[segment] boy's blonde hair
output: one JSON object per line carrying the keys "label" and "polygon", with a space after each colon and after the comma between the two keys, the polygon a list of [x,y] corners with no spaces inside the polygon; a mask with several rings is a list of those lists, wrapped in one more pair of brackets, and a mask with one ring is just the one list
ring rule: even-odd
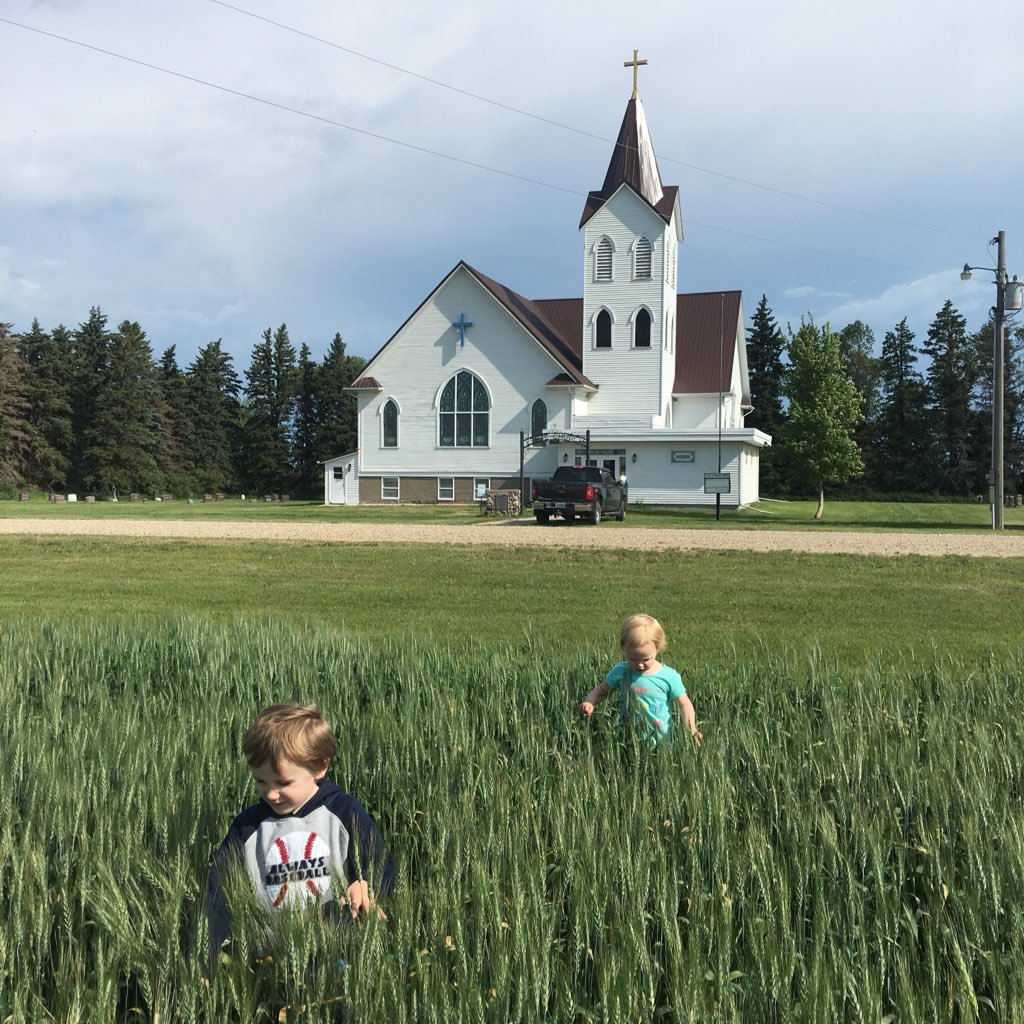
{"label": "boy's blonde hair", "polygon": [[279,704],[266,708],[255,720],[243,736],[242,749],[249,766],[254,768],[269,761],[277,772],[284,759],[313,772],[318,771],[337,754],[337,746],[332,730],[315,705]]}
{"label": "boy's blonde hair", "polygon": [[636,614],[625,618],[620,631],[620,647],[624,650],[627,646],[634,647],[653,642],[659,653],[665,650],[667,643],[665,632],[659,621],[647,614]]}

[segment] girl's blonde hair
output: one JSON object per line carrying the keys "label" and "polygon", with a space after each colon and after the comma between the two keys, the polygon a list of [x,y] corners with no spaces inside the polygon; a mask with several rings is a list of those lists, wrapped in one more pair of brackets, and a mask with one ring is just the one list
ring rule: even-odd
{"label": "girl's blonde hair", "polygon": [[337,745],[332,730],[315,705],[280,704],[267,707],[255,720],[243,736],[242,748],[248,764],[253,768],[269,762],[277,772],[281,763],[285,760],[314,772],[319,770],[336,755]]}
{"label": "girl's blonde hair", "polygon": [[620,631],[620,647],[624,649],[628,646],[635,647],[652,641],[659,653],[665,650],[667,643],[665,632],[659,621],[647,614],[635,614],[625,618]]}

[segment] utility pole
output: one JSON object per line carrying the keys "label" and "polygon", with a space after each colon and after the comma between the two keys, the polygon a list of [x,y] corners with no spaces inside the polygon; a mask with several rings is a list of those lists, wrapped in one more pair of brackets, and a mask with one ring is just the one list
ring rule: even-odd
{"label": "utility pole", "polygon": [[1005,324],[1005,290],[1006,278],[1005,255],[1005,232],[1001,230],[997,236],[997,260],[996,277],[997,299],[994,318],[993,366],[992,482],[994,487],[992,525],[993,530],[1002,530],[1004,526],[1004,404],[1005,348],[1004,336]]}

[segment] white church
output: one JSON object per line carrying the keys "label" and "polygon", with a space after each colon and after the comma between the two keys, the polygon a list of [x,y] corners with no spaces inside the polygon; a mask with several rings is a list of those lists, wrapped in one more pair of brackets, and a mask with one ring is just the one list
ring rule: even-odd
{"label": "white church", "polygon": [[637,59],[634,53],[634,86],[601,189],[589,194],[581,216],[584,297],[530,300],[460,260],[369,362],[351,389],[358,400],[358,449],[324,462],[325,503],[468,502],[482,499],[489,489],[519,489],[523,469],[527,502],[531,479],[549,477],[558,465],[594,464],[628,478],[630,501],[670,505],[715,505],[717,490],[723,508],[735,507],[759,500],[759,452],[771,437],[743,424],[751,408],[742,303],[739,291],[677,294],[677,256],[683,233],[677,186],[663,186],[636,83]]}

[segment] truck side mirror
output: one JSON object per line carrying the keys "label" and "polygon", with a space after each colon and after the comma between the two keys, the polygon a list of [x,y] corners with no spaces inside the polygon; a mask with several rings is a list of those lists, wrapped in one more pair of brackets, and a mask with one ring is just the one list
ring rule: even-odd
{"label": "truck side mirror", "polygon": [[623,487],[625,487],[627,483],[627,478],[624,473],[619,476],[619,484]]}

